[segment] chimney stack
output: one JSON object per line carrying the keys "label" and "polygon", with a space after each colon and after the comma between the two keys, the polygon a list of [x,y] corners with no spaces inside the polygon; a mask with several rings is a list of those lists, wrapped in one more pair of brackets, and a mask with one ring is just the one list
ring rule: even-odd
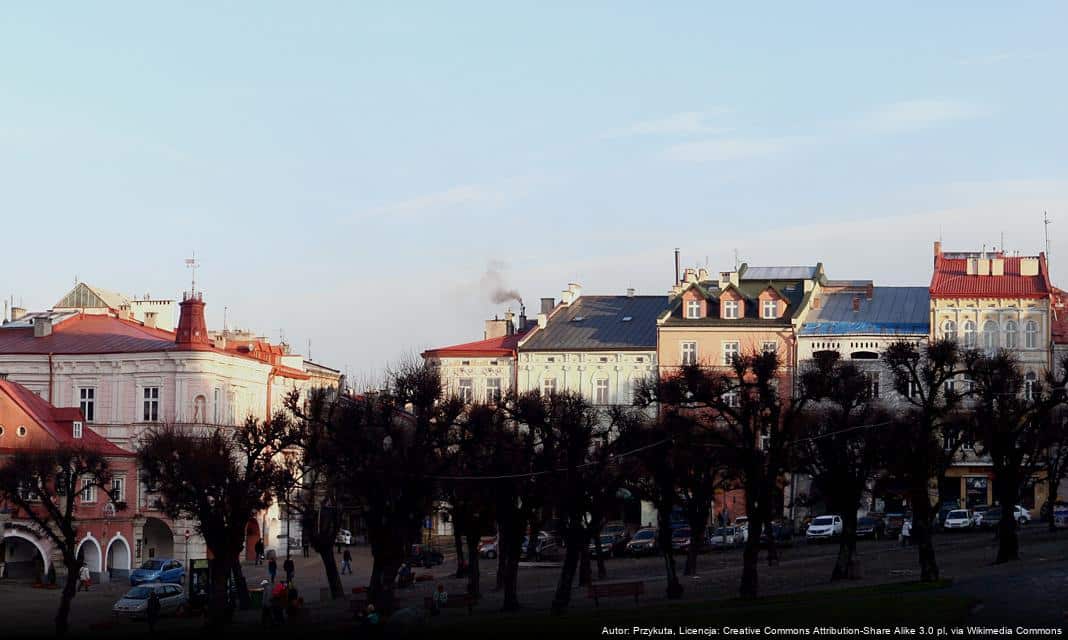
{"label": "chimney stack", "polygon": [[854,313],[858,313],[860,311],[861,301],[861,297],[858,295],[854,295],[852,302],[852,309]]}
{"label": "chimney stack", "polygon": [[635,289],[633,288],[627,288],[626,293],[627,297],[634,297],[635,293]]}
{"label": "chimney stack", "polygon": [[555,299],[550,297],[551,298],[540,298],[540,313],[545,314],[551,313],[555,305]]}
{"label": "chimney stack", "polygon": [[681,284],[680,275],[680,249],[675,247],[674,252],[675,280],[675,285]]}
{"label": "chimney stack", "polygon": [[18,306],[12,306],[11,309],[11,320],[14,321],[18,320],[22,318],[26,315],[26,309]]}
{"label": "chimney stack", "polygon": [[53,327],[52,318],[45,316],[34,318],[33,324],[34,330],[34,337],[37,338],[49,336],[53,333]]}

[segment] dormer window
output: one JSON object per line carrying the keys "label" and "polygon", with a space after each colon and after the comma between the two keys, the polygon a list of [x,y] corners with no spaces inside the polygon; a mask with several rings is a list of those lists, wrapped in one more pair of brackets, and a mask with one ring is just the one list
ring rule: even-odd
{"label": "dormer window", "polygon": [[773,300],[764,300],[762,303],[762,318],[767,319],[773,319],[777,318],[778,306],[777,301]]}
{"label": "dormer window", "polygon": [[696,300],[688,300],[686,306],[686,318],[691,319],[696,319],[701,317],[701,308],[700,301]]}
{"label": "dormer window", "polygon": [[737,319],[739,316],[739,302],[735,300],[724,300],[722,303],[722,318],[727,319]]}
{"label": "dormer window", "polygon": [[81,439],[83,435],[83,423],[80,421],[74,421],[72,429],[72,435],[74,439]]}

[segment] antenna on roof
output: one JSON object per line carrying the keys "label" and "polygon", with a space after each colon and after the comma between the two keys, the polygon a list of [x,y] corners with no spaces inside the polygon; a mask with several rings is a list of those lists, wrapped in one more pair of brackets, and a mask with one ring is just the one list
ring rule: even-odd
{"label": "antenna on roof", "polygon": [[1050,248],[1048,228],[1052,221],[1048,218],[1048,214],[1045,210],[1043,213],[1043,220],[1045,236],[1045,248],[1047,267],[1047,273],[1049,264]]}
{"label": "antenna on roof", "polygon": [[196,269],[200,266],[195,256],[195,250],[190,258],[185,259],[185,266],[192,270],[191,295],[196,293]]}
{"label": "antenna on roof", "polygon": [[228,333],[228,306],[224,306],[223,329],[224,336]]}
{"label": "antenna on roof", "polygon": [[311,353],[311,342],[310,337],[307,341],[307,358],[310,362],[312,360]]}
{"label": "antenna on roof", "polygon": [[737,270],[739,266],[739,256],[737,248],[736,247],[733,251],[734,270]]}

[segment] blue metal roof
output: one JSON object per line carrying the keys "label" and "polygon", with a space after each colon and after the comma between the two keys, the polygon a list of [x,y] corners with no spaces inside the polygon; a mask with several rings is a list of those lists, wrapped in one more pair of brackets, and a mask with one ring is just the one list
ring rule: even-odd
{"label": "blue metal roof", "polygon": [[[874,287],[872,299],[868,300],[864,293],[848,292],[839,292],[822,295],[820,308],[812,310],[806,321],[799,330],[799,335],[892,335],[899,334],[926,335],[929,331],[930,298],[928,287]],[[859,310],[853,311],[854,299],[859,297]]]}

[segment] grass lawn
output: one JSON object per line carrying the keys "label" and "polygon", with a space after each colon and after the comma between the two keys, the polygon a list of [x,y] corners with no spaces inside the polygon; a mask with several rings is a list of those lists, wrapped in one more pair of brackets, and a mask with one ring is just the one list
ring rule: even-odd
{"label": "grass lawn", "polygon": [[[552,634],[601,634],[603,627],[667,627],[677,631],[680,626],[721,628],[725,626],[777,627],[846,626],[893,626],[897,624],[954,625],[963,624],[971,602],[969,598],[946,592],[948,581],[937,583],[903,583],[782,595],[747,601],[737,599],[633,606],[633,600],[621,599],[613,601],[616,607],[573,611],[562,616],[478,612],[469,619],[441,623],[434,620],[426,631],[435,636],[443,634],[447,637],[479,635],[492,635],[503,638],[537,636],[551,639]],[[575,589],[575,597],[585,597],[584,590]]]}

